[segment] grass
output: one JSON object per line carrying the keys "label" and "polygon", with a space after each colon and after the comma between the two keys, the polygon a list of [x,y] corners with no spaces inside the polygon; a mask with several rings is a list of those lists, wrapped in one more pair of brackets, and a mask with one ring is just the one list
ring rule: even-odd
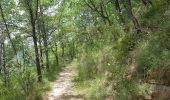
{"label": "grass", "polygon": [[43,97],[46,93],[46,92],[50,90],[50,83],[56,80],[58,76],[59,72],[63,71],[62,70],[66,65],[70,61],[65,61],[65,63],[58,65],[56,65],[55,60],[52,59],[54,58],[50,58],[50,69],[48,73],[44,68],[43,70],[43,82],[39,83],[37,80],[37,76],[35,67],[26,67],[21,70],[18,70],[10,72],[9,82],[9,86],[7,87],[6,88],[3,84],[3,77],[1,74],[0,79],[0,100],[42,100],[42,95]]}

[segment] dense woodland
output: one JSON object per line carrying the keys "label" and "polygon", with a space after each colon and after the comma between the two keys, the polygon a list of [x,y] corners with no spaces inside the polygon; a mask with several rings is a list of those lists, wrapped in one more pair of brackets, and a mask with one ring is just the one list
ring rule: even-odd
{"label": "dense woodland", "polygon": [[81,92],[85,100],[166,100],[170,99],[170,18],[170,0],[0,0],[0,100],[41,100],[45,94],[49,89],[49,84],[57,79],[57,75],[61,72],[64,67],[71,63],[75,74],[74,79],[74,84],[77,90]]}

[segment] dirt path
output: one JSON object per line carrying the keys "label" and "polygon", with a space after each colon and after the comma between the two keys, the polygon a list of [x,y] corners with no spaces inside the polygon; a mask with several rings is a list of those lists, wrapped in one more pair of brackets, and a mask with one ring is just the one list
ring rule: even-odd
{"label": "dirt path", "polygon": [[53,83],[51,87],[52,89],[47,95],[46,99],[43,100],[83,100],[80,94],[75,91],[73,85],[74,87],[73,80],[73,74],[71,68],[71,66],[69,66],[65,68],[64,69],[59,75],[59,78]]}

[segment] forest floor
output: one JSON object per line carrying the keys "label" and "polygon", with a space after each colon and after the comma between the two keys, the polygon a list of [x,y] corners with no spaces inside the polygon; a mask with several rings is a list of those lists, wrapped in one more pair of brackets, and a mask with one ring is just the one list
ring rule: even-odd
{"label": "forest floor", "polygon": [[46,98],[45,96],[44,100],[83,100],[82,96],[75,90],[73,80],[73,71],[71,67],[73,66],[70,65],[64,68],[64,69],[59,75],[56,81],[51,84],[51,90],[48,92],[47,93]]}

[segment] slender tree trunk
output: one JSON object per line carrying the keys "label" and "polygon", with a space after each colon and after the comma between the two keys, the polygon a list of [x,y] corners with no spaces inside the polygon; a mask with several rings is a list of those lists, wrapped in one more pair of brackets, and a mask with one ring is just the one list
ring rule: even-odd
{"label": "slender tree trunk", "polygon": [[137,33],[141,32],[141,28],[138,21],[134,15],[133,15],[132,11],[131,0],[126,0],[126,7],[127,13],[129,17],[132,21],[134,25],[137,32]]}
{"label": "slender tree trunk", "polygon": [[55,44],[55,52],[52,48],[51,46],[51,49],[52,51],[55,56],[57,66],[58,64],[59,66],[59,62],[58,51],[58,47],[56,43]]}
{"label": "slender tree trunk", "polygon": [[37,42],[37,38],[35,30],[35,26],[32,22],[32,33],[34,45],[35,56],[36,58],[36,64],[37,68],[38,80],[40,83],[42,80],[42,76],[40,63],[38,49]]}
{"label": "slender tree trunk", "polygon": [[72,52],[73,56],[73,60],[75,56],[75,43],[73,41],[73,50]]}
{"label": "slender tree trunk", "polygon": [[73,59],[72,48],[72,44],[70,44],[69,47],[69,54],[68,55],[71,59],[72,60]]}
{"label": "slender tree trunk", "polygon": [[2,43],[2,47],[3,51],[2,50],[3,56],[3,70],[4,76],[3,74],[4,78],[4,86],[8,86],[7,75],[6,61],[5,47],[5,45],[6,44]]}
{"label": "slender tree trunk", "polygon": [[15,55],[16,55],[16,58],[18,66],[20,66],[20,65],[17,55],[17,51],[15,46],[11,38],[10,34],[7,23],[6,22],[6,21],[3,10],[1,3],[0,1],[0,6],[1,18],[2,16],[4,27],[5,25],[5,30],[10,41]]}
{"label": "slender tree trunk", "polygon": [[121,11],[122,13],[120,5],[120,0],[112,0],[112,2],[114,5],[119,18],[119,22],[120,24],[124,24],[125,22],[122,16]]}
{"label": "slender tree trunk", "polygon": [[142,0],[143,4],[146,5],[151,4],[152,6],[152,2],[149,0]]}
{"label": "slender tree trunk", "polygon": [[75,51],[74,48],[75,50],[74,45],[74,41],[71,45],[70,56],[71,54],[71,59],[73,60],[75,55]]}
{"label": "slender tree trunk", "polygon": [[48,72],[49,70],[49,58],[48,47],[48,43],[47,38],[48,40],[47,35],[47,33],[46,33],[44,24],[43,23],[44,28],[43,26],[44,30],[43,28],[44,32],[43,31],[44,34],[43,39],[44,43],[45,51],[46,65],[46,68]]}
{"label": "slender tree trunk", "polygon": [[41,64],[41,68],[44,68],[43,55],[42,45],[40,43],[40,56]]}
{"label": "slender tree trunk", "polygon": [[0,74],[2,69],[2,63],[3,65],[2,61],[3,61],[2,55],[3,51],[2,53],[3,48],[2,47],[2,43],[0,43]]}
{"label": "slender tree trunk", "polygon": [[[25,50],[23,46],[22,51],[23,63],[24,69],[26,67],[25,64]],[[22,45],[23,45],[23,44],[22,43]]]}
{"label": "slender tree trunk", "polygon": [[45,38],[44,42],[45,50],[46,62],[46,68],[48,72],[49,69],[49,60],[48,47],[47,40]]}
{"label": "slender tree trunk", "polygon": [[63,42],[61,48],[62,46],[62,59],[64,59],[64,55],[65,51],[64,53],[65,49]]}
{"label": "slender tree trunk", "polygon": [[43,59],[43,51],[41,37],[42,39],[41,26],[40,19],[38,18],[37,22],[38,26],[38,30],[39,36],[38,34],[39,38],[38,37],[39,48],[40,58],[40,62],[41,68],[44,68]]}
{"label": "slender tree trunk", "polygon": [[40,36],[38,41],[39,43],[39,48],[40,60],[41,68],[45,67],[43,65],[43,56],[42,43],[40,38],[41,38]]}
{"label": "slender tree trunk", "polygon": [[37,41],[36,28],[36,22],[38,14],[38,10],[39,6],[38,7],[39,3],[39,0],[36,0],[36,7],[35,11],[36,9],[35,14],[32,7],[32,1],[28,0],[25,0],[26,5],[29,12],[30,19],[32,30],[32,34],[34,46],[35,57],[36,61],[36,66],[37,70],[38,80],[40,83],[42,80],[42,75],[41,70],[40,59],[38,49]]}
{"label": "slender tree trunk", "polygon": [[115,5],[115,7],[118,13],[122,12],[121,11],[120,4],[119,5],[119,0],[113,0],[113,1]]}
{"label": "slender tree trunk", "polygon": [[43,23],[41,25],[42,29],[41,27],[43,34],[43,41],[45,49],[45,54],[46,64],[46,68],[48,72],[49,70],[49,59],[48,46],[48,36],[46,30],[45,24],[44,20],[45,22],[44,17],[42,11],[41,4],[40,6],[40,11],[42,19],[41,22]]}
{"label": "slender tree trunk", "polygon": [[56,52],[55,50],[56,54],[55,56],[57,65],[59,65],[59,61],[58,54],[58,46],[56,44]]}

